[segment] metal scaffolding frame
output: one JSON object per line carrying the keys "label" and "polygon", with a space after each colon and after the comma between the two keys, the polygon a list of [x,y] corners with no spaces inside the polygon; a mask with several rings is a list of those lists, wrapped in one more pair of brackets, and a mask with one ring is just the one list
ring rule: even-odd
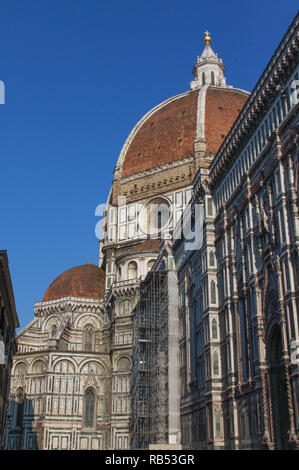
{"label": "metal scaffolding frame", "polygon": [[140,297],[133,314],[133,366],[131,382],[131,420],[130,424],[131,444],[131,449],[147,449],[150,444],[167,443],[168,415],[168,304],[167,271],[156,271],[149,273],[140,286]]}

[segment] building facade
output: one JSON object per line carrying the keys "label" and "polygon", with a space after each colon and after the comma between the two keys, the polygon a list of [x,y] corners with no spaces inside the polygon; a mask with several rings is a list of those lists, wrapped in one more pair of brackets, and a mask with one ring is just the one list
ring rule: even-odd
{"label": "building facade", "polygon": [[191,217],[196,205],[202,206],[200,249],[188,250],[185,236],[172,242],[178,278],[181,331],[181,416],[182,442],[187,448],[270,449],[299,448],[299,409],[298,324],[299,267],[298,262],[298,132],[299,128],[298,107],[299,90],[298,45],[298,18],[296,18],[280,44],[210,166],[208,172],[199,170],[194,181]]}
{"label": "building facade", "polygon": [[98,267],[89,263],[68,270],[58,276],[48,288],[42,301],[35,304],[35,318],[18,334],[18,353],[15,357],[10,392],[5,449],[92,450],[129,447],[126,431],[126,423],[129,410],[128,395],[130,371],[130,362],[124,340],[118,349],[118,353],[113,354],[115,341],[111,334],[111,321],[106,310],[104,300],[105,272]]}
{"label": "building facade", "polygon": [[5,250],[1,250],[0,253],[0,448],[2,449],[4,445],[5,428],[9,395],[10,380],[13,358],[17,351],[17,345],[15,331],[19,324],[15,303],[13,289],[10,274],[7,253]]}
{"label": "building facade", "polygon": [[[298,273],[298,189],[299,72],[298,63],[298,18],[296,18],[286,34],[209,167],[199,169],[194,179],[192,200],[175,229],[171,240],[162,246],[154,269],[171,271],[174,259],[177,283],[179,325],[180,399],[181,443],[185,449],[299,449]],[[154,423],[148,422],[147,427],[149,445],[157,435]],[[149,381],[149,394],[154,402],[160,400],[153,384]],[[155,315],[158,334],[163,327],[160,321],[162,304]],[[167,317],[176,316],[176,310],[172,307],[168,309]],[[143,339],[138,330],[134,338],[137,345]],[[167,287],[160,282],[159,289],[167,296]],[[133,384],[139,376],[137,368],[133,372]],[[152,363],[158,361],[158,352],[154,352]],[[173,289],[167,297],[172,298],[175,294]],[[133,433],[138,437],[139,432],[136,428]],[[150,309],[143,316],[150,316]],[[138,314],[134,320],[138,326]]]}
{"label": "building facade", "polygon": [[190,90],[165,101],[151,110],[137,123],[123,146],[114,171],[114,178],[104,213],[99,268],[91,265],[69,269],[51,284],[42,302],[35,304],[35,320],[18,335],[20,348],[15,356],[6,448],[87,449],[146,448],[153,445],[178,446],[188,449],[298,448],[298,365],[292,360],[298,333],[298,22],[296,17],[251,94],[226,84],[223,62],[211,48],[211,36],[206,32],[204,52],[196,60]]}

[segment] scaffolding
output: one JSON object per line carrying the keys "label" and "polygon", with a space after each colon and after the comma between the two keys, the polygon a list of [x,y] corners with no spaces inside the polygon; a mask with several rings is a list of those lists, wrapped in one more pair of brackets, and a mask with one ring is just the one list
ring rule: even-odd
{"label": "scaffolding", "polygon": [[168,434],[168,342],[168,303],[167,272],[163,271],[150,272],[145,280],[141,283],[139,300],[134,310],[133,321],[133,365],[131,385],[131,420],[130,424],[131,444],[131,449],[147,449],[150,444],[166,443]]}

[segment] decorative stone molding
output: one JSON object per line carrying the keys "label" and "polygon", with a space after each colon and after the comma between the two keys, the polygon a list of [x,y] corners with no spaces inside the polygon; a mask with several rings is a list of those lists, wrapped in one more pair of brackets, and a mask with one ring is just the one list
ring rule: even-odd
{"label": "decorative stone molding", "polygon": [[116,282],[115,282],[111,285],[106,297],[106,302],[107,302],[111,301],[112,297],[133,296],[138,292],[139,287],[140,283],[140,279],[134,279],[132,280],[127,280]]}
{"label": "decorative stone molding", "polygon": [[60,299],[44,302],[39,302],[35,303],[34,310],[35,316],[39,317],[56,313],[71,312],[90,312],[94,313],[103,314],[105,310],[104,303],[104,299],[94,299],[71,297],[65,297]]}
{"label": "decorative stone molding", "polygon": [[182,159],[173,161],[162,165],[158,167],[152,168],[121,179],[120,182],[121,185],[134,181],[141,178],[150,176],[168,169],[174,168],[193,162],[194,157],[191,154],[190,156]]}
{"label": "decorative stone molding", "polygon": [[[285,70],[288,64],[294,66],[298,53],[298,47],[299,39],[296,33],[298,25],[298,19],[291,26],[277,49],[272,59],[254,89],[232,128],[217,153],[211,165],[210,177],[212,185],[215,186],[224,169],[227,161],[232,162],[232,151],[238,149],[240,144],[248,134],[252,126],[256,127],[256,121],[259,115],[265,113],[276,95],[284,91]],[[242,129],[239,124],[245,120],[246,126]]]}
{"label": "decorative stone molding", "polygon": [[214,407],[214,412],[217,413],[221,413],[219,414],[223,415],[223,411],[222,406],[220,403],[215,403],[213,409]]}

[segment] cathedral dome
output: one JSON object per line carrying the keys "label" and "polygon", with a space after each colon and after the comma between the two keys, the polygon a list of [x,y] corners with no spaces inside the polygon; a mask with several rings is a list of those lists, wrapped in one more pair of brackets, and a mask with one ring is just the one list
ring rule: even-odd
{"label": "cathedral dome", "polygon": [[43,298],[43,301],[48,301],[58,299],[64,297],[76,297],[100,299],[104,297],[105,283],[105,272],[97,266],[90,263],[75,267],[74,267],[65,271],[52,282],[48,288]]}
{"label": "cathedral dome", "polygon": [[193,70],[194,79],[190,84],[191,90],[166,100],[148,112],[136,125],[128,137],[121,151],[116,168],[120,171],[121,178],[131,177],[135,174],[156,168],[185,158],[194,156],[196,142],[205,142],[208,159],[215,154],[224,140],[249,96],[248,92],[227,85],[224,75],[225,68],[220,58],[215,54],[210,45],[212,36],[207,32],[205,39],[205,48],[201,56],[197,58]]}
{"label": "cathedral dome", "polygon": [[[194,155],[194,141],[198,136],[206,140],[206,152],[215,154],[229,131],[248,98],[248,94],[242,90],[226,87],[216,87],[210,86],[203,90],[196,90],[187,92],[169,99],[153,109],[142,118],[132,131],[123,148],[121,156],[122,164],[121,177],[125,178],[134,174]],[[204,134],[199,136],[201,129]]]}

